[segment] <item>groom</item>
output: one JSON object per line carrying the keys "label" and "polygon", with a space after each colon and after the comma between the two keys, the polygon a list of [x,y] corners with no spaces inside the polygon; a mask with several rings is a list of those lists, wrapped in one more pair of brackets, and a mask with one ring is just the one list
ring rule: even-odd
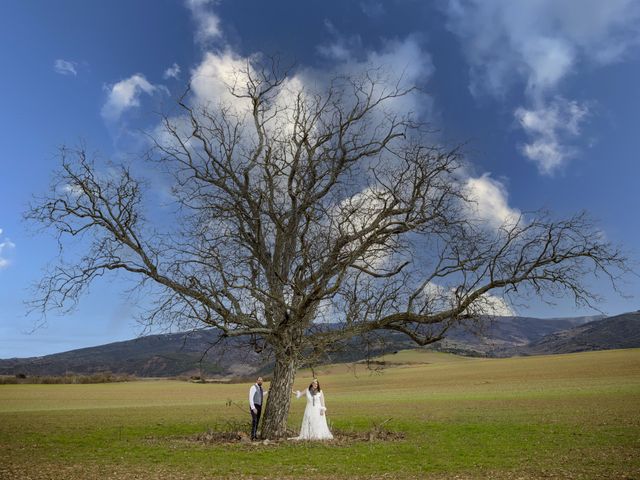
{"label": "groom", "polygon": [[262,377],[258,377],[255,384],[251,386],[249,393],[249,399],[250,411],[252,418],[252,423],[251,440],[257,440],[257,435],[258,427],[261,415],[261,411],[264,395],[262,387],[263,380]]}

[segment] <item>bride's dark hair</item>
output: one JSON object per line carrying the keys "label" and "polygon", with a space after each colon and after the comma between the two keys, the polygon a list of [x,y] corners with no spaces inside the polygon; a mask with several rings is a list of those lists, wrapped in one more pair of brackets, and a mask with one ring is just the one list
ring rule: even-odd
{"label": "bride's dark hair", "polygon": [[[314,381],[317,382],[317,392],[320,392],[321,390],[320,384],[318,380],[316,378]],[[313,380],[308,388],[311,393],[313,386]]]}

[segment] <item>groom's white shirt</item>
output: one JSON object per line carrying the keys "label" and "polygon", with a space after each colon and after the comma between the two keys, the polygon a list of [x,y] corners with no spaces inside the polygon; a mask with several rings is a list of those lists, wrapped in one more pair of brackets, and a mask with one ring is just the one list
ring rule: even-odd
{"label": "groom's white shirt", "polygon": [[253,410],[255,409],[254,401],[254,397],[257,389],[257,385],[255,384],[251,386],[249,393],[249,397],[250,409]]}
{"label": "groom's white shirt", "polygon": [[[254,401],[254,397],[256,392],[258,388],[257,384],[253,384],[250,389],[249,394],[249,398],[250,408],[251,410],[255,409]],[[263,389],[263,403],[264,401],[264,397],[268,392]]]}

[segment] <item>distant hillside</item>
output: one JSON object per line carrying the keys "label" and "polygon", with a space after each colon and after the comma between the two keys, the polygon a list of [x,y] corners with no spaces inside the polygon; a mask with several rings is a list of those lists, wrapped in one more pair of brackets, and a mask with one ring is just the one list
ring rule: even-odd
{"label": "distant hillside", "polygon": [[445,340],[436,345],[437,349],[466,354],[474,354],[484,356],[511,356],[513,349],[524,346],[541,339],[550,334],[572,328],[604,317],[600,316],[547,319],[543,319],[528,317],[497,317],[482,323],[480,328],[464,327],[458,327],[451,330]]}
{"label": "distant hillside", "polygon": [[239,341],[219,343],[219,334],[213,330],[201,330],[193,332],[145,336],[132,340],[113,343],[39,357],[0,360],[0,374],[9,374],[24,373],[28,375],[60,375],[68,373],[87,374],[108,371],[113,373],[134,375],[144,377],[163,377],[196,374],[204,374],[208,376],[222,376],[229,375],[242,376],[256,371],[263,364],[261,357],[250,348]]}
{"label": "distant hillside", "polygon": [[[205,329],[193,332],[153,335],[130,340],[39,357],[0,360],[0,375],[14,375],[20,373],[31,375],[91,374],[106,371],[143,377],[165,377],[187,375],[203,375],[210,378],[242,377],[270,371],[272,363],[267,355],[257,353],[243,339],[228,339],[221,343],[217,330]],[[530,355],[640,346],[640,312],[602,319],[602,316],[549,319],[541,319],[522,317],[499,317],[482,323],[481,328],[459,327],[450,331],[446,339],[427,348],[472,356],[497,356]],[[345,349],[326,357],[329,362],[350,362],[392,351],[416,347],[407,337],[398,333],[386,332],[366,339],[356,338],[349,341]]]}
{"label": "distant hillside", "polygon": [[591,322],[569,329],[547,335],[540,339],[518,349],[518,353],[530,355],[569,353],[585,351],[631,348],[640,347],[640,311],[628,313]]}

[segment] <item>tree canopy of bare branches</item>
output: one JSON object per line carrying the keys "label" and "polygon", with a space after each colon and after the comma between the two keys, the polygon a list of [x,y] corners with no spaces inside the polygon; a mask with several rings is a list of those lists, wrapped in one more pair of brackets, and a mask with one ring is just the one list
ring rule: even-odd
{"label": "tree canopy of bare branches", "polygon": [[591,305],[598,297],[584,282],[588,275],[603,275],[613,280],[626,268],[624,256],[603,237],[584,213],[560,221],[544,211],[507,220],[500,228],[489,227],[473,216],[473,203],[464,188],[464,164],[460,151],[430,144],[421,125],[394,109],[394,102],[412,91],[382,80],[378,72],[366,72],[357,77],[335,78],[324,90],[297,88],[287,75],[249,63],[228,86],[228,102],[195,104],[189,91],[179,100],[179,115],[163,117],[161,132],[151,138],[154,147],[147,161],[172,175],[175,222],[167,233],[146,220],[145,184],[124,165],[101,170],[84,149],[62,149],[62,168],[55,177],[50,194],[33,202],[27,217],[57,232],[63,246],[69,237],[85,236],[86,252],[75,262],[57,264],[42,281],[37,306],[43,310],[71,305],[94,279],[110,271],[125,271],[157,286],[162,295],[148,318],[155,322],[174,320],[220,329],[225,336],[249,336],[271,347],[276,362],[262,433],[270,438],[284,435],[296,369],[312,352],[321,352],[351,337],[384,330],[400,331],[422,346],[443,338],[452,325],[490,313],[494,299],[536,295],[547,298],[569,295],[579,304]]}

